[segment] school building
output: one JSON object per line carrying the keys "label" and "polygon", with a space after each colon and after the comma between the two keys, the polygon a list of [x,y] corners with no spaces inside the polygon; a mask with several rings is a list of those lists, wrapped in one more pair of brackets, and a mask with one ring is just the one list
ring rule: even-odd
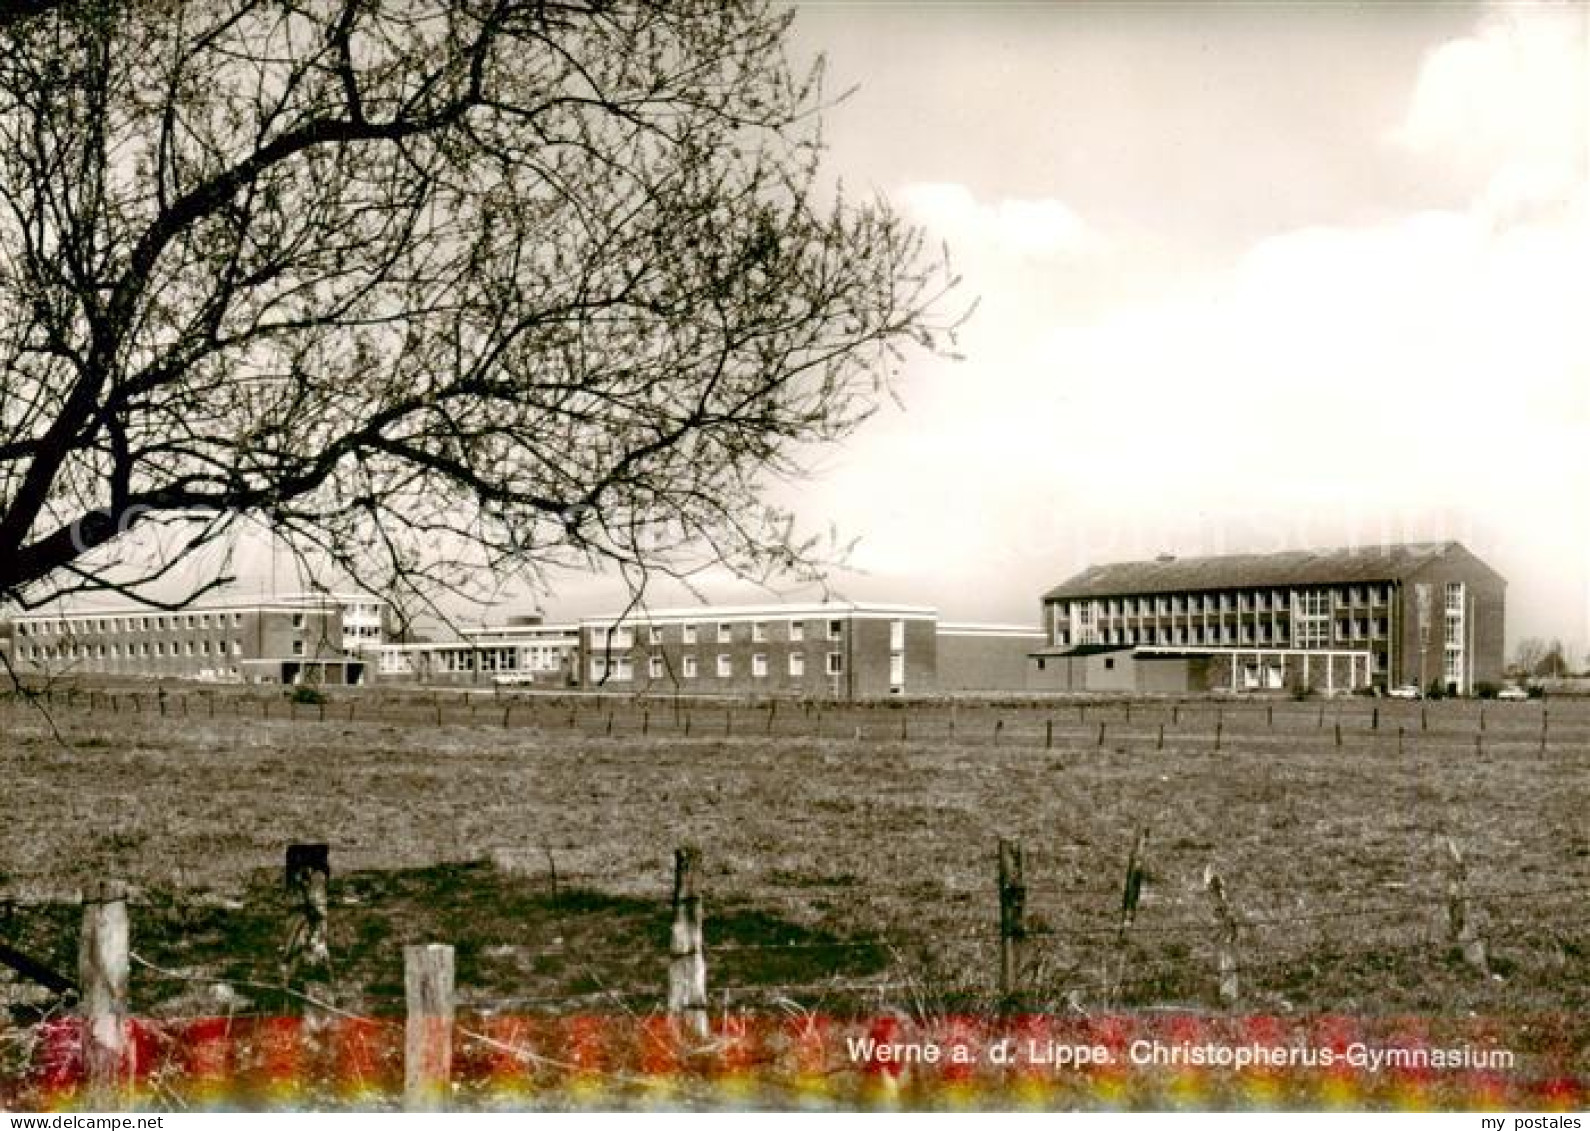
{"label": "school building", "polygon": [[1412,684],[1426,690],[1435,682],[1450,694],[1472,694],[1477,684],[1503,679],[1505,579],[1456,541],[1189,558],[1170,556],[1090,567],[1050,590],[1041,600],[1047,643],[1028,655],[1029,690],[1146,692],[1261,691],[1303,688],[1329,693]]}

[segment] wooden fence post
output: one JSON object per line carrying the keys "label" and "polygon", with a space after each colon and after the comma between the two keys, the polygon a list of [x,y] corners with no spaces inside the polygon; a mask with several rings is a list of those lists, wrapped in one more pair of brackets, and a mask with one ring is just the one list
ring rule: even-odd
{"label": "wooden fence post", "polygon": [[1222,748],[1223,730],[1223,718],[1217,716],[1217,720],[1214,739],[1214,749],[1216,753],[1220,752]]}
{"label": "wooden fence post", "polygon": [[998,844],[998,889],[1000,908],[999,992],[1002,999],[1008,1001],[1015,992],[1019,975],[1022,943],[1025,937],[1025,902],[1026,892],[1023,875],[1023,853],[1019,842],[1001,839]]}
{"label": "wooden fence post", "polygon": [[993,735],[993,743],[996,749],[999,745],[1004,726],[1004,720],[1000,717],[996,722]]}
{"label": "wooden fence post", "polygon": [[1216,940],[1219,983],[1219,995],[1222,1005],[1229,1008],[1239,1001],[1238,946],[1238,921],[1230,906],[1223,880],[1211,865],[1205,868],[1204,884],[1211,897],[1217,924]]}
{"label": "wooden fence post", "polygon": [[452,1033],[455,1014],[454,991],[454,950],[452,946],[433,944],[404,947],[406,1005],[404,1078],[404,1110],[412,1112],[445,1110],[451,1091]]}
{"label": "wooden fence post", "polygon": [[1379,706],[1372,707],[1371,730],[1379,730]]}
{"label": "wooden fence post", "polygon": [[1097,746],[1101,748],[1105,745],[1106,723],[1102,721],[1099,724],[1097,739]]}
{"label": "wooden fence post", "polygon": [[1447,842],[1449,865],[1447,912],[1447,942],[1460,948],[1465,963],[1482,974],[1488,971],[1486,945],[1477,928],[1469,902],[1466,865],[1462,853],[1454,839],[1448,837]]}
{"label": "wooden fence post", "polygon": [[82,1054],[89,1110],[115,1110],[126,1106],[129,1097],[133,1052],[127,1025],[127,997],[130,966],[129,929],[125,887],[118,882],[105,882],[83,901],[79,955],[80,1014],[82,1021]]}
{"label": "wooden fence post", "polygon": [[1159,724],[1156,743],[1156,750],[1163,750],[1164,746],[1164,734],[1165,728],[1163,723]]}
{"label": "wooden fence post", "polygon": [[[329,845],[321,843],[311,844],[289,844],[286,849],[285,886],[290,900],[288,937],[283,953],[283,983],[286,988],[318,1002],[328,1002],[331,983],[331,964],[329,946]],[[317,1011],[314,1005],[304,1011],[312,1015]]]}
{"label": "wooden fence post", "polygon": [[1420,713],[1421,731],[1428,731],[1428,716],[1426,707],[1421,706]]}
{"label": "wooden fence post", "polygon": [[1114,976],[1111,980],[1110,995],[1113,1000],[1119,1000],[1125,981],[1129,961],[1125,945],[1128,932],[1134,924],[1146,875],[1146,856],[1148,829],[1146,825],[1139,828],[1130,851],[1123,887],[1121,907],[1116,944],[1117,964]]}
{"label": "wooden fence post", "polygon": [[668,1009],[670,1016],[690,1035],[702,1040],[708,1036],[707,1000],[702,898],[697,888],[697,878],[701,862],[700,848],[688,846],[676,849],[668,978]]}
{"label": "wooden fence post", "polygon": [[1399,725],[1397,729],[1397,752],[1399,759],[1403,756],[1404,750],[1404,727]]}
{"label": "wooden fence post", "polygon": [[1338,748],[1342,746],[1341,724],[1338,722],[1334,724],[1334,745]]}
{"label": "wooden fence post", "polygon": [[1052,749],[1053,743],[1053,719],[1047,719],[1045,725],[1045,749]]}

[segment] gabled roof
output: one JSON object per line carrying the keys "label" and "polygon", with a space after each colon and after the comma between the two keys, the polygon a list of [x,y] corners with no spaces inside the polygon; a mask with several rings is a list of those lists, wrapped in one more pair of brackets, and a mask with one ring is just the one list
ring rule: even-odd
{"label": "gabled roof", "polygon": [[1300,585],[1399,581],[1454,550],[1465,552],[1457,542],[1437,542],[1189,558],[1165,557],[1156,560],[1107,564],[1090,567],[1045,593],[1044,600],[1165,593],[1248,587],[1282,587]]}

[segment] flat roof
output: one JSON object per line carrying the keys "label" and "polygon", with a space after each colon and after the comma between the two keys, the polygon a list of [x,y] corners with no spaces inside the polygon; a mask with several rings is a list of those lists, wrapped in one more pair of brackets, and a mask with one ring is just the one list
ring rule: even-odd
{"label": "flat roof", "polygon": [[702,621],[745,619],[780,619],[834,617],[881,617],[915,619],[937,619],[937,609],[933,607],[869,602],[806,602],[721,606],[708,605],[659,609],[638,609],[625,613],[581,618],[580,627],[599,627],[662,621]]}

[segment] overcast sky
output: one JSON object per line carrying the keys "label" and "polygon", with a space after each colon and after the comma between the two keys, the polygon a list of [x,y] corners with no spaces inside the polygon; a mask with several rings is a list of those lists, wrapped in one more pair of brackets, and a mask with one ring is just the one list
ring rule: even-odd
{"label": "overcast sky", "polygon": [[[1509,578],[1508,649],[1523,636],[1562,637],[1579,657],[1590,647],[1590,69],[1590,4],[953,4],[801,4],[793,47],[800,58],[827,55],[829,92],[853,91],[825,115],[830,174],[854,193],[878,193],[948,246],[977,312],[962,332],[963,362],[918,358],[905,368],[892,403],[844,447],[810,452],[811,480],[776,492],[807,524],[862,539],[837,588],[844,597],[935,604],[946,619],[1036,622],[1039,593],[1091,563],[1148,557],[1458,538]],[[610,612],[625,599],[616,581],[566,575],[543,603],[554,618]],[[767,596],[709,580],[706,594],[722,601]],[[680,593],[657,592],[652,603],[682,603]]]}
{"label": "overcast sky", "polygon": [[[1590,6],[1477,5],[895,4],[802,4],[796,46],[827,55],[830,90],[857,89],[826,116],[831,171],[853,192],[877,191],[947,244],[978,309],[962,335],[963,362],[920,359],[907,367],[892,405],[843,448],[813,454],[814,479],[782,494],[814,527],[832,522],[863,540],[839,586],[846,596],[932,603],[949,619],[1035,621],[1039,592],[1090,563],[1137,557],[1458,538],[1509,577],[1509,636],[1563,636],[1581,655],[1590,641],[1590,235],[1590,125]],[[574,583],[556,608],[599,609],[604,588]]]}

